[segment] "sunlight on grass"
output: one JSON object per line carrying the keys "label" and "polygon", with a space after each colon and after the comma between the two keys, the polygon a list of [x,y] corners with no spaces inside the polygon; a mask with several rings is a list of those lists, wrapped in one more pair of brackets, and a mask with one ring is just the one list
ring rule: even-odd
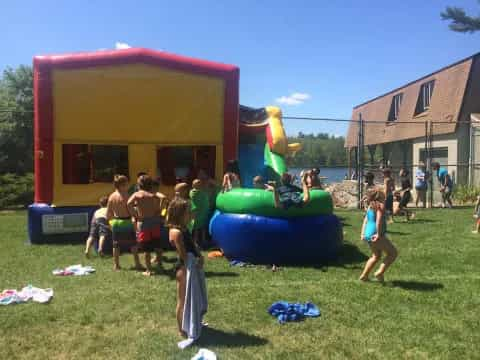
{"label": "sunlight on grass", "polygon": [[[178,350],[174,312],[175,283],[169,272],[148,279],[133,271],[112,272],[111,258],[85,261],[82,255],[82,245],[56,245],[30,246],[26,244],[26,217],[24,212],[0,213],[1,253],[0,288],[20,288],[29,283],[39,287],[52,287],[55,292],[53,301],[48,305],[28,304],[0,307],[0,344],[2,358],[88,359],[93,358],[189,359],[201,347],[206,347],[216,352],[221,359],[382,359],[477,358],[480,326],[478,311],[480,305],[478,261],[480,257],[480,237],[470,233],[472,228],[471,209],[419,211],[417,220],[411,223],[396,223],[389,227],[391,237],[401,255],[386,276],[387,284],[382,286],[374,282],[363,284],[357,281],[369,249],[359,240],[362,213],[343,211],[337,213],[343,220],[346,241],[342,255],[336,263],[315,267],[283,267],[275,274],[265,267],[231,268],[224,259],[207,260],[206,266],[210,305],[207,321],[210,325],[197,346],[182,352]],[[320,318],[280,326],[266,311],[270,304],[278,300],[315,302],[323,312]],[[55,277],[50,274],[53,269],[78,263],[93,265],[98,273],[85,277]],[[126,269],[132,262],[130,256],[126,255],[121,259]],[[166,262],[165,266],[168,271],[174,264]],[[166,255],[173,259],[174,253]]]}

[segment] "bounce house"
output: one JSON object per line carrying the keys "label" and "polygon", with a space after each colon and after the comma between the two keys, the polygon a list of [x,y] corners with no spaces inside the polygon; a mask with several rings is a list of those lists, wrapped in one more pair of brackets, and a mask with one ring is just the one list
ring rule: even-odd
{"label": "bounce house", "polygon": [[300,144],[288,144],[282,121],[281,109],[274,107],[252,109],[241,105],[240,110],[239,143],[239,164],[242,181],[242,187],[218,195],[216,203],[217,211],[210,221],[210,233],[227,258],[257,264],[313,264],[332,260],[336,258],[342,244],[343,232],[341,224],[333,212],[332,198],[328,192],[321,190],[311,190],[310,202],[301,207],[293,207],[286,209],[274,207],[274,192],[253,188],[253,176],[260,175],[265,179],[279,183],[281,175],[287,171],[286,159],[288,155],[301,150]]}
{"label": "bounce house", "polygon": [[87,235],[90,219],[100,197],[111,193],[113,174],[126,174],[134,182],[138,172],[145,172],[159,176],[162,182],[161,191],[171,195],[177,178],[193,179],[200,168],[211,176],[221,182],[225,162],[238,156],[238,105],[239,69],[234,66],[205,61],[140,48],[34,57],[34,109],[35,203],[29,207],[29,236],[31,243],[42,243],[77,240]]}
{"label": "bounce house", "polygon": [[159,177],[163,194],[173,195],[173,187],[179,179],[191,182],[201,169],[220,183],[228,160],[238,159],[243,187],[217,195],[216,212],[210,223],[211,236],[228,258],[257,263],[315,263],[332,259],[337,255],[342,239],[341,225],[333,213],[332,199],[327,192],[316,190],[311,191],[311,201],[303,208],[278,209],[274,207],[273,193],[251,188],[253,176],[261,175],[268,180],[278,180],[286,170],[286,156],[300,150],[299,144],[287,144],[280,108],[272,107],[257,109],[239,106],[239,69],[235,66],[194,59],[140,48],[34,57],[34,101],[35,201],[29,208],[28,226],[30,242],[35,244],[82,240],[87,236],[91,218],[100,197],[111,193],[114,174],[126,174],[133,183],[140,171]]}

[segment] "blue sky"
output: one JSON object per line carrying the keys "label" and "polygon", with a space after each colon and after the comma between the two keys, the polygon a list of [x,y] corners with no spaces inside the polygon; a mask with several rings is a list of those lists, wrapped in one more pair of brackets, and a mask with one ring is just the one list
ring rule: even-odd
{"label": "blue sky", "polygon": [[[295,1],[164,1],[157,0],[131,1],[43,1],[8,1],[1,5],[2,47],[0,51],[0,69],[21,64],[31,64],[33,55],[114,48],[118,42],[130,45],[158,49],[180,54],[238,65],[241,70],[240,100],[242,104],[253,106],[275,105],[280,98],[284,115],[341,118],[350,118],[353,106],[474,53],[480,51],[480,34],[466,35],[449,31],[446,22],[441,21],[439,14],[447,5],[459,6],[474,14],[480,13],[480,4],[475,0],[423,0],[383,1],[379,0]],[[346,131],[347,124],[286,120],[285,125],[289,133],[304,132],[326,132],[341,135]]]}

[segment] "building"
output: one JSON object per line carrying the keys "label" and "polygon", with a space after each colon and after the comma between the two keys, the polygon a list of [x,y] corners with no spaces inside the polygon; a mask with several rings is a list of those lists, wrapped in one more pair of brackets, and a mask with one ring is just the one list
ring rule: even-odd
{"label": "building", "polygon": [[[471,126],[480,116],[474,114],[480,112],[480,53],[471,56],[354,107],[351,120],[358,120],[361,116],[364,121],[364,144],[370,157],[370,161],[374,166],[374,154],[379,154],[383,164],[388,164],[395,169],[406,167],[414,170],[417,164],[425,159],[426,148],[430,150],[431,160],[440,162],[442,166],[446,166],[457,184],[480,183],[480,172],[475,165],[475,156],[480,160],[480,150],[471,139],[475,139],[476,128]],[[352,159],[358,143],[359,122],[352,122],[348,130],[345,146],[350,152]]]}

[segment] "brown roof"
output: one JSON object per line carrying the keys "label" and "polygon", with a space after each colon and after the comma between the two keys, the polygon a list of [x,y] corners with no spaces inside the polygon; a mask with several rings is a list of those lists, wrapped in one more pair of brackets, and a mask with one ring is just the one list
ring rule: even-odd
{"label": "brown roof", "polygon": [[[369,145],[385,143],[422,137],[425,135],[425,122],[434,121],[448,122],[441,124],[434,124],[434,134],[446,134],[455,132],[457,123],[459,119],[471,69],[474,57],[480,54],[476,54],[407,84],[401,87],[354,107],[351,120],[359,120],[360,113],[365,123],[365,131],[364,144]],[[415,117],[415,111],[421,85],[431,80],[436,80],[430,104],[430,110]],[[387,122],[393,97],[403,92],[403,97],[397,120],[393,122]],[[344,147],[353,147],[357,145],[358,122],[351,122],[348,131]]]}

